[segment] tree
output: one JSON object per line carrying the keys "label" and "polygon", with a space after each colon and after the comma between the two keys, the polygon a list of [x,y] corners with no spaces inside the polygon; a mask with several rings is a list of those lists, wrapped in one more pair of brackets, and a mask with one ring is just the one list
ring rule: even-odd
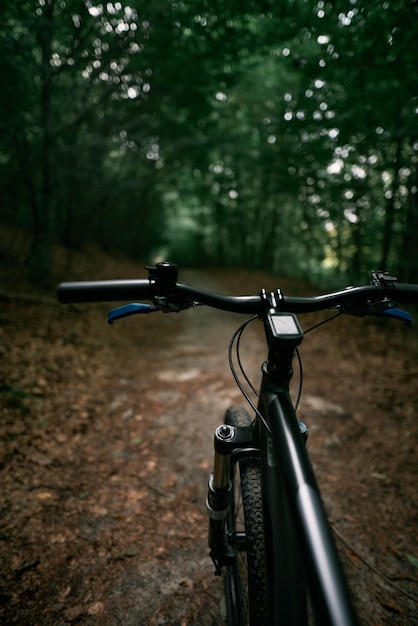
{"label": "tree", "polygon": [[[0,176],[18,220],[28,222],[34,233],[35,260],[39,261],[54,236],[71,247],[90,240],[147,257],[155,247],[190,263],[249,264],[316,278],[327,272],[349,273],[353,281],[371,267],[387,266],[409,271],[401,250],[412,250],[411,228],[415,225],[417,140],[416,133],[416,56],[411,17],[417,15],[416,3],[373,1],[361,4],[355,0],[266,2],[250,0],[243,5],[208,0],[165,3],[147,0],[105,3],[89,0],[24,0],[7,5],[3,15],[6,29],[0,36],[0,51],[5,59],[6,85],[0,103],[9,116],[0,140]],[[19,107],[9,104],[18,93]],[[4,211],[5,218],[11,220],[11,210]]]}
{"label": "tree", "polygon": [[[49,250],[56,229],[64,231],[67,243],[73,244],[93,219],[97,209],[97,201],[92,203],[92,193],[84,193],[87,186],[97,191],[98,185],[95,181],[103,176],[106,158],[115,146],[115,137],[122,146],[127,141],[120,137],[122,116],[117,107],[129,114],[131,100],[146,101],[147,85],[142,69],[135,59],[141,49],[141,39],[146,41],[148,28],[145,22],[139,24],[136,10],[118,3],[104,6],[78,0],[35,0],[9,4],[4,14],[6,28],[1,37],[1,48],[7,61],[7,88],[2,103],[9,111],[1,148],[10,186],[18,175],[24,180],[30,213],[25,210],[25,195],[18,194],[16,210],[22,211],[24,220],[29,223],[33,233],[33,240],[28,260],[35,276],[39,279],[48,278]],[[19,95],[19,106],[13,109],[9,104],[16,101],[16,91]],[[101,191],[96,200],[103,200]]]}

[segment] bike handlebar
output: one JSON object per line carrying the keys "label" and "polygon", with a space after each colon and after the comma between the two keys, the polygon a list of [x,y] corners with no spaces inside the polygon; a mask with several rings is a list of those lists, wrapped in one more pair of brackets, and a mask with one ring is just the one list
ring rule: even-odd
{"label": "bike handlebar", "polygon": [[243,296],[229,296],[180,283],[159,281],[154,278],[149,279],[88,281],[60,283],[57,289],[58,300],[62,303],[108,302],[146,300],[155,301],[159,298],[184,303],[177,310],[197,303],[231,312],[247,314],[260,314],[271,306],[271,295],[278,309],[286,312],[303,313],[323,310],[339,306],[353,306],[382,301],[386,299],[404,303],[418,304],[418,285],[404,283],[390,282],[347,288],[329,293],[310,297],[285,296],[279,291],[266,294]]}

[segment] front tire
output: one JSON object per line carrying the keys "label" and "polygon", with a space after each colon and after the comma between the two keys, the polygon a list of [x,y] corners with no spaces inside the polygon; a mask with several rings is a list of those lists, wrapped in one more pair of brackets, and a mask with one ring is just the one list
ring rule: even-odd
{"label": "front tire", "polygon": [[[231,476],[233,491],[226,523],[227,542],[233,547],[236,556],[233,563],[225,568],[225,595],[228,626],[253,626],[267,623],[267,585],[264,541],[260,462],[258,457],[246,457],[231,465]],[[251,425],[251,418],[243,408],[232,407],[226,411],[225,423],[236,427]]]}

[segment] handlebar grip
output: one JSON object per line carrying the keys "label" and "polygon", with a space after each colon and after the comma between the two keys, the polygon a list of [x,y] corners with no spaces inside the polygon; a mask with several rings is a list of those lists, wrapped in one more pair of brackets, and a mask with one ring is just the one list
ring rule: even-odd
{"label": "handlebar grip", "polygon": [[149,279],[135,279],[133,280],[114,280],[92,281],[67,282],[59,284],[57,288],[57,295],[58,301],[65,304],[72,303],[107,302],[127,301],[139,299],[151,299],[151,287]]}
{"label": "handlebar grip", "polygon": [[393,288],[394,286],[395,298],[396,300],[402,303],[409,304],[418,304],[418,285],[409,283],[394,283]]}

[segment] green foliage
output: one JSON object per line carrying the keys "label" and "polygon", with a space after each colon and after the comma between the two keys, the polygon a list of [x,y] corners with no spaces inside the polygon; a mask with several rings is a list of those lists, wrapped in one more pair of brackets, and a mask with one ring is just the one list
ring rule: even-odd
{"label": "green foliage", "polygon": [[23,413],[27,411],[27,407],[25,404],[25,399],[31,395],[19,387],[12,386],[5,384],[0,380],[0,394],[4,394],[4,399],[7,406],[19,409]]}
{"label": "green foliage", "polygon": [[412,555],[408,554],[406,554],[408,560],[411,564],[412,565],[416,568],[418,568],[418,558]]}
{"label": "green foliage", "polygon": [[417,60],[414,23],[418,12],[415,2],[304,1],[228,3],[208,0],[173,2],[126,0],[110,3],[88,0],[25,0],[5,6],[0,41],[4,78],[0,101],[0,179],[3,191],[0,219],[30,228],[35,236],[30,258],[40,274],[47,272],[49,244],[57,238],[71,248],[92,240],[145,259],[158,253],[184,264],[244,265],[318,279],[346,274],[354,281],[373,267],[384,266],[411,280],[415,273],[418,230],[417,175]]}

